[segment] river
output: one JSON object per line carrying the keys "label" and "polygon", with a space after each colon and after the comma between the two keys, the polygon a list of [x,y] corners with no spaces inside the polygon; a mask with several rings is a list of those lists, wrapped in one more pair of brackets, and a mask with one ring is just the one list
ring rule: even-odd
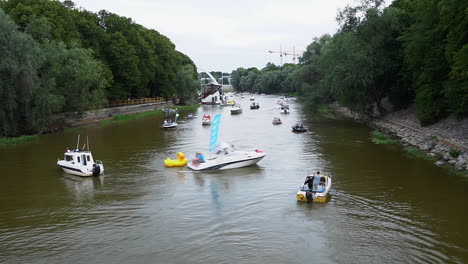
{"label": "river", "polygon": [[[299,102],[290,102],[291,114],[280,114],[276,104],[278,96],[258,96],[259,110],[249,110],[249,97],[235,99],[243,105],[243,114],[230,116],[229,107],[201,106],[196,111],[197,119],[186,119],[187,113],[180,113],[179,126],[176,130],[162,130],[162,115],[104,126],[96,124],[42,136],[36,141],[0,149],[0,263],[290,263],[468,263],[468,214],[465,210],[468,199],[468,181],[453,175],[429,162],[407,156],[400,147],[373,144],[370,139],[371,128],[344,118],[306,114]],[[192,158],[197,151],[207,152],[210,128],[201,125],[201,115],[222,113],[219,138],[240,148],[261,149],[268,154],[256,166],[213,172],[194,172],[186,168],[165,168],[162,161],[168,157],[175,158],[179,150]],[[78,133],[82,141],[87,135],[94,158],[103,161],[106,174],[100,177],[82,178],[65,174],[56,166],[57,158],[61,158],[66,147],[75,148]],[[295,193],[307,174],[317,170],[333,173],[332,197],[328,203],[301,203],[296,201]],[[303,120],[309,132],[297,134],[291,132],[291,126],[298,120]],[[274,116],[280,116],[284,124],[275,126],[271,123]]]}

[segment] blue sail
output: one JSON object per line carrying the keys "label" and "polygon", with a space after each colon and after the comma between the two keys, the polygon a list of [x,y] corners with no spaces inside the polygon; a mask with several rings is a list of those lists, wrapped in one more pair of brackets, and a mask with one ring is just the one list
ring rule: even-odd
{"label": "blue sail", "polygon": [[211,126],[210,143],[209,147],[209,151],[212,152],[215,150],[217,144],[220,121],[221,114],[217,114],[214,118],[212,123]]}

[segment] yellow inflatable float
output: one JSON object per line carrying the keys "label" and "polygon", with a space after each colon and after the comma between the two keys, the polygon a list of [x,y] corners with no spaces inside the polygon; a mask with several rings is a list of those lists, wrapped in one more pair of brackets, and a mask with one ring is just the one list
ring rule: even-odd
{"label": "yellow inflatable float", "polygon": [[165,160],[164,161],[165,166],[168,167],[178,167],[185,166],[188,162],[187,158],[185,156],[182,152],[178,152],[177,155],[177,160],[175,160],[168,158]]}

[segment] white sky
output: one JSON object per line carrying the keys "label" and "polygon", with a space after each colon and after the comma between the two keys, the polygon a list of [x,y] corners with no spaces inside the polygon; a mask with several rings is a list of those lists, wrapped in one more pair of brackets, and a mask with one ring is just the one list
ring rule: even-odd
{"label": "white sky", "polygon": [[[203,0],[73,0],[77,6],[95,12],[104,9],[121,16],[132,18],[135,22],[144,26],[158,31],[169,38],[176,45],[176,49],[189,56],[200,70],[229,72],[240,67],[256,67],[260,69],[270,62],[280,65],[280,58],[278,53],[268,54],[268,50],[279,51],[281,46],[283,50],[292,53],[293,47],[298,51],[304,50],[312,41],[314,37],[318,37],[326,33],[334,34],[338,28],[335,18],[339,8],[343,8],[349,3],[353,4],[353,0],[235,0],[225,1]],[[285,56],[283,62],[292,62],[292,56]]]}

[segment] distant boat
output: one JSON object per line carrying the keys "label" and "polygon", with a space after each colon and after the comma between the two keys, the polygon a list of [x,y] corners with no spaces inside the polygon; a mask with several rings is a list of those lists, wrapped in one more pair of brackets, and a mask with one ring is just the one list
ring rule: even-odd
{"label": "distant boat", "polygon": [[304,128],[303,124],[299,122],[297,123],[292,127],[292,131],[298,133],[306,132],[307,130],[308,129]]}
{"label": "distant boat", "polygon": [[204,115],[202,119],[202,125],[211,125],[211,116],[209,115]]}
{"label": "distant boat", "polygon": [[289,114],[288,113],[290,112],[289,107],[289,105],[288,105],[282,104],[284,105],[281,105],[280,109],[281,113]]}
{"label": "distant boat", "polygon": [[259,109],[260,107],[259,103],[255,101],[253,101],[250,106],[250,109]]}
{"label": "distant boat", "polygon": [[231,114],[240,114],[242,113],[242,109],[240,104],[235,104],[235,106],[234,104],[230,110]]}
{"label": "distant boat", "polygon": [[272,124],[276,125],[281,124],[282,124],[282,120],[278,117],[274,117],[273,122],[272,120]]}

